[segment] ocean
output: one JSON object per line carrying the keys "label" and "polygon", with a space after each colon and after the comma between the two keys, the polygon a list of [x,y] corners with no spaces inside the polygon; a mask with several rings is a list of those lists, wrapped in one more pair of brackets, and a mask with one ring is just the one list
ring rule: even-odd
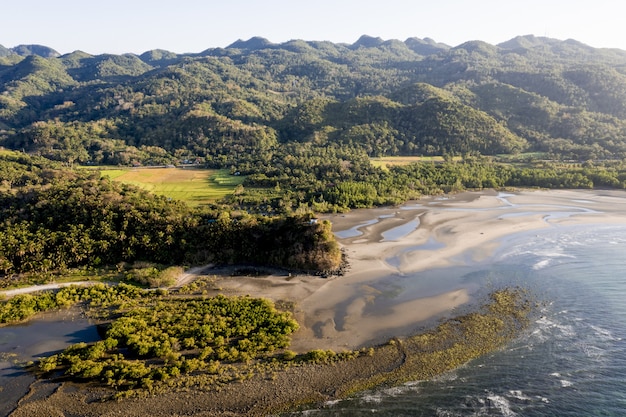
{"label": "ocean", "polygon": [[[490,258],[466,268],[452,268],[435,271],[437,275],[463,274],[452,279],[475,283],[479,280],[485,288],[497,288],[509,285],[528,287],[539,303],[539,311],[530,328],[517,340],[501,350],[480,358],[430,381],[414,381],[401,386],[368,391],[347,399],[304,409],[284,416],[560,416],[626,416],[626,226],[587,225],[583,226],[553,226],[543,230],[512,235],[502,240],[498,250]],[[402,278],[420,280],[419,274]]]}
{"label": "ocean", "polygon": [[[485,290],[513,286],[527,287],[541,306],[531,326],[520,338],[501,350],[480,358],[430,381],[415,381],[396,387],[367,391],[350,398],[289,413],[283,416],[539,416],[626,416],[626,225],[601,225],[553,226],[541,230],[514,234],[501,240],[497,250],[488,258],[475,263],[470,254],[459,256],[456,267],[429,270],[419,274],[389,277],[389,285],[403,289],[409,299],[419,292],[438,290],[429,283],[438,282],[470,285]],[[87,320],[75,319],[52,324],[45,321],[37,322],[37,330],[26,326],[0,328],[0,351],[19,352],[33,358],[60,348],[57,344],[71,343],[80,338],[96,339],[97,335]],[[10,358],[0,358],[0,415],[5,415],[27,391],[32,376],[12,365]],[[430,244],[420,250],[436,250],[439,246]]]}

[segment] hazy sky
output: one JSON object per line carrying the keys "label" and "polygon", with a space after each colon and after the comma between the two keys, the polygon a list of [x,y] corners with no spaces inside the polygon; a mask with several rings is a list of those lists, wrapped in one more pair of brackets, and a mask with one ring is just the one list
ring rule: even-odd
{"label": "hazy sky", "polygon": [[3,0],[0,9],[0,45],[11,47],[21,44],[43,44],[65,54],[79,49],[92,54],[107,53],[139,53],[158,48],[180,53],[199,52],[212,47],[224,47],[239,39],[261,36],[277,43],[297,39],[353,43],[363,34],[389,39],[404,40],[409,37],[430,38],[454,46],[469,40],[480,40],[496,44],[520,35],[532,34],[565,40],[571,38],[595,47],[626,48],[625,6],[617,0],[473,0],[305,0],[103,0],[96,2],[89,0]]}

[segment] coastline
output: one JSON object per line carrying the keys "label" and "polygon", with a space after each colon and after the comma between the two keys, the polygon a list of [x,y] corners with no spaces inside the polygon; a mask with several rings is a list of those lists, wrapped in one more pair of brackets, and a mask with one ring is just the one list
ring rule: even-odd
{"label": "coastline", "polygon": [[397,292],[407,291],[407,282],[422,280],[427,271],[477,264],[486,260],[498,249],[501,240],[508,236],[562,225],[589,224],[626,224],[626,192],[613,190],[523,190],[502,193],[488,190],[435,197],[409,202],[402,206],[354,210],[346,214],[324,215],[320,219],[331,221],[340,243],[348,256],[350,267],[345,276],[325,278],[307,276],[233,277],[218,277],[215,285],[225,294],[261,296],[277,301],[289,301],[295,305],[294,315],[302,328],[293,335],[292,350],[302,352],[314,349],[350,350],[382,343],[394,337],[408,336],[424,326],[452,316],[460,308],[476,302],[476,296],[482,289],[474,284],[464,282],[422,283],[412,292],[424,294],[405,298]]}
{"label": "coastline", "polygon": [[[331,349],[338,352],[383,343],[393,338],[414,334],[417,323],[434,322],[456,315],[460,307],[476,303],[480,287],[460,282],[428,287],[423,296],[403,299],[400,285],[431,269],[446,268],[487,261],[498,247],[499,240],[514,234],[563,225],[588,224],[626,224],[626,194],[622,191],[524,190],[513,193],[479,192],[428,198],[399,207],[356,210],[348,214],[321,216],[331,221],[335,232],[353,230],[352,235],[338,239],[348,254],[351,267],[345,276],[327,279],[313,276],[215,277],[215,286],[221,294],[258,296],[292,304],[301,329],[293,335],[292,350],[302,352],[313,349]],[[348,361],[327,366],[319,365],[289,368],[272,379],[257,378],[223,388],[218,394],[190,389],[153,398],[125,400],[106,405],[93,402],[105,389],[82,390],[70,383],[58,384],[54,388],[43,382],[36,382],[12,416],[67,415],[66,410],[84,410],[84,415],[144,415],[147,410],[156,415],[263,415],[263,411],[304,402],[327,401],[349,392],[350,377],[368,378],[398,367],[403,360],[396,347],[385,345],[383,354],[372,359],[360,358],[358,364]],[[391,279],[397,285],[390,292],[385,283]]]}

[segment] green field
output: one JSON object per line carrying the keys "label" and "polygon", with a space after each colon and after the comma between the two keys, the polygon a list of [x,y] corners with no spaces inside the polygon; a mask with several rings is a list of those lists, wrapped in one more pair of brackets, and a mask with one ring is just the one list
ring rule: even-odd
{"label": "green field", "polygon": [[112,180],[135,185],[156,194],[166,196],[170,198],[184,201],[191,205],[201,205],[217,200],[232,193],[236,186],[243,182],[244,177],[231,175],[228,170],[216,170],[189,168],[103,168],[99,169],[103,177],[108,177]]}
{"label": "green field", "polygon": [[[370,158],[371,164],[382,169],[386,169],[390,166],[400,166],[418,162],[433,162],[440,163],[444,161],[444,156],[388,156],[386,157],[374,157]],[[459,161],[463,159],[459,156],[452,159]]]}

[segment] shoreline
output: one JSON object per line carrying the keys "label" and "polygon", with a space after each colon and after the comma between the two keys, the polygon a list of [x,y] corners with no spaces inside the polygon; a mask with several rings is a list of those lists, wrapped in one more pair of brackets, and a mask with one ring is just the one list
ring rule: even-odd
{"label": "shoreline", "polygon": [[[299,352],[315,349],[331,349],[337,352],[369,346],[378,346],[394,338],[415,335],[418,327],[458,315],[464,307],[479,305],[482,287],[462,281],[420,282],[429,271],[486,263],[506,237],[525,232],[570,225],[613,224],[626,225],[626,192],[610,190],[557,190],[541,191],[523,190],[512,193],[470,192],[409,202],[405,206],[357,210],[347,214],[320,216],[332,222],[334,232],[353,231],[352,235],[338,239],[349,257],[350,268],[344,276],[328,278],[300,275],[274,275],[267,277],[214,277],[215,293],[261,297],[294,306],[293,313],[300,326],[289,349]],[[124,400],[111,404],[116,411],[129,416],[140,415],[143,408],[154,410],[153,402],[167,401],[169,410],[180,410],[181,415],[243,415],[251,410],[243,405],[257,404],[260,411],[306,403],[327,401],[339,397],[350,383],[344,379],[352,373],[364,379],[369,372],[373,382],[384,369],[398,367],[399,356],[388,353],[380,363],[372,364],[365,357],[357,363],[347,361],[322,369],[323,365],[289,368],[272,379],[255,378],[242,384],[232,384],[217,393],[191,389],[154,398]],[[103,389],[79,389],[72,383],[59,384],[53,391],[44,381],[35,383],[12,416],[65,415],[63,408],[87,410]],[[103,407],[93,405],[93,411],[85,411],[84,415],[101,415]],[[276,395],[276,388],[285,391]],[[380,349],[391,349],[386,344]]]}
{"label": "shoreline", "polygon": [[29,393],[21,400],[17,409],[9,415],[15,417],[82,416],[104,416],[123,415],[128,417],[149,415],[157,417],[176,416],[266,416],[293,410],[298,406],[333,402],[364,390],[382,386],[395,386],[412,381],[429,379],[456,368],[477,357],[501,348],[527,328],[533,314],[532,301],[522,290],[509,289],[492,293],[490,299],[477,311],[442,323],[432,330],[404,339],[393,339],[385,344],[361,351],[350,359],[333,359],[323,355],[320,361],[282,365],[253,373],[239,381],[217,386],[204,384],[201,377],[185,376],[182,384],[178,382],[171,386],[164,386],[154,395],[103,401],[115,392],[110,389],[67,382],[41,380],[32,384]]}
{"label": "shoreline", "polygon": [[[409,336],[417,329],[449,317],[463,307],[475,304],[482,289],[476,284],[453,280],[439,284],[425,282],[428,272],[458,267],[477,266],[489,259],[500,246],[502,238],[558,226],[593,224],[626,224],[626,192],[610,190],[526,190],[502,193],[490,191],[468,192],[440,197],[430,197],[408,203],[402,206],[355,210],[346,214],[322,215],[319,219],[331,221],[339,242],[348,256],[350,266],[344,276],[329,278],[275,275],[262,279],[254,277],[218,278],[216,285],[222,293],[259,295],[277,301],[288,301],[296,305],[294,316],[302,327],[293,335],[292,350],[302,352],[313,349],[352,350],[385,342],[394,337]],[[351,236],[340,237],[347,230]],[[409,290],[412,297],[403,297]]]}

